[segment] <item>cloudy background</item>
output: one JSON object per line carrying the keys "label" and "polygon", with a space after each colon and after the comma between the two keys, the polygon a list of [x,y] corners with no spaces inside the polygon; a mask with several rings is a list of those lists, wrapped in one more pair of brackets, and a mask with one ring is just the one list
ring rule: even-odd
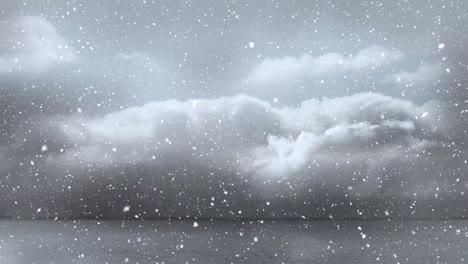
{"label": "cloudy background", "polygon": [[209,217],[218,218],[299,218],[464,217],[468,215],[467,136],[468,94],[467,5],[464,1],[227,1],[18,1],[0,2],[0,216],[8,218],[97,218]]}

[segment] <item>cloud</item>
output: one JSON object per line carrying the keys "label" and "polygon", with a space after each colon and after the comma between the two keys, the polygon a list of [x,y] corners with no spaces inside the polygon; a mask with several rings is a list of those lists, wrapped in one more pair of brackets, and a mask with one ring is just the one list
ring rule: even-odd
{"label": "cloud", "polygon": [[22,16],[9,19],[0,23],[0,73],[13,73],[20,72],[37,74],[59,65],[76,61],[78,58],[72,47],[68,46],[67,41],[59,35],[51,23],[41,17],[35,16]]}
{"label": "cloud", "polygon": [[[182,150],[190,151],[194,148],[208,158],[232,159],[236,156],[253,157],[251,150],[265,147],[277,150],[277,157],[287,157],[283,152],[288,152],[296,146],[302,147],[310,145],[309,150],[350,145],[358,149],[369,148],[374,144],[385,142],[385,147],[393,143],[400,144],[410,139],[419,140],[434,138],[430,125],[425,118],[418,119],[423,113],[421,109],[409,102],[396,100],[375,94],[362,94],[354,96],[320,101],[306,101],[300,108],[276,108],[265,102],[249,96],[226,97],[215,100],[191,100],[184,102],[174,100],[150,103],[142,107],[136,107],[113,113],[97,119],[71,118],[56,124],[54,130],[63,132],[60,136],[77,145],[53,160],[68,162],[78,156],[85,162],[94,163],[120,163],[146,161],[151,161],[153,155],[157,154],[163,158],[167,157],[166,152],[173,154]],[[308,142],[311,144],[297,144],[296,140],[303,143]],[[284,171],[281,175],[287,175],[290,171]],[[180,156],[188,154],[181,151]],[[288,147],[293,138],[293,145]]]}
{"label": "cloud", "polygon": [[386,81],[394,83],[399,85],[412,86],[418,84],[428,82],[437,79],[441,73],[440,69],[440,65],[436,64],[435,65],[429,64],[422,64],[416,71],[410,72],[405,71],[387,76]]}
{"label": "cloud", "polygon": [[[466,147],[467,57],[460,34],[444,34],[445,49],[438,49],[442,28],[421,19],[414,27],[399,27],[397,32],[380,21],[382,16],[370,17],[374,34],[360,24],[353,28],[338,14],[328,13],[336,18],[335,30],[311,32],[295,22],[300,21],[302,26],[318,23],[327,28],[330,20],[315,21],[306,7],[292,17],[285,7],[281,16],[264,16],[266,23],[258,23],[258,18],[250,15],[251,8],[241,8],[235,12],[244,26],[256,25],[251,34],[245,34],[240,25],[227,34],[215,34],[204,27],[192,27],[198,19],[191,9],[170,8],[187,14],[176,29],[162,16],[141,12],[133,18],[122,5],[119,16],[102,17],[102,9],[83,5],[80,10],[87,13],[86,17],[72,11],[65,21],[57,17],[54,10],[69,8],[66,2],[57,1],[47,9],[41,1],[28,1],[28,13],[45,15],[12,18],[0,23],[0,137],[0,217],[123,217],[138,214],[144,217],[173,216],[238,217],[330,217],[381,217],[386,210],[393,216],[466,216]],[[463,24],[458,19],[464,10],[443,8],[445,17],[456,28]],[[75,50],[66,44],[80,42],[84,39],[93,44],[94,49]],[[256,97],[237,96],[206,100],[185,100],[196,97],[214,98],[224,95],[232,96],[241,91]],[[212,29],[223,25],[223,15],[205,21]],[[6,16],[24,13],[24,4],[20,4],[5,11]],[[310,55],[309,51],[327,46],[332,53]],[[409,72],[407,65],[420,61],[431,62]],[[278,14],[276,3],[267,3],[266,12]],[[441,76],[431,75],[438,61],[443,68]],[[384,43],[389,46],[359,47],[360,43]],[[420,12],[432,12],[430,6],[421,1]],[[239,48],[239,43],[256,42],[253,48]],[[283,57],[285,49],[277,47],[288,47],[296,56]],[[53,25],[43,17],[56,17],[58,24]],[[143,11],[149,9],[145,3],[133,7]],[[155,6],[156,13],[166,12],[167,7]],[[113,14],[116,6],[101,5]],[[259,52],[270,57],[257,62]],[[414,16],[407,16],[407,24],[413,25]],[[361,93],[370,91],[395,97]],[[297,32],[290,36],[274,32]],[[126,215],[122,209],[129,205],[131,209]],[[334,99],[304,100],[325,97]]]}
{"label": "cloud", "polygon": [[[399,201],[416,200],[440,202],[439,198],[445,194],[460,192],[465,189],[464,170],[459,167],[465,157],[448,155],[452,150],[463,146],[438,128],[446,113],[432,104],[418,106],[410,102],[380,95],[367,93],[331,99],[305,101],[297,108],[279,108],[253,97],[242,95],[209,100],[167,101],[152,102],[140,107],[133,107],[95,118],[79,115],[46,118],[35,122],[40,125],[23,130],[18,136],[18,141],[3,150],[2,203],[0,207],[3,216],[68,217],[80,216],[119,217],[125,216],[121,209],[128,204],[144,217],[179,216],[230,217],[322,217],[332,213],[337,217],[359,217],[355,207],[370,208],[365,216],[384,216],[384,210],[399,210]],[[454,216],[466,213],[459,208],[444,213]],[[422,217],[434,213],[427,208],[415,214]],[[44,208],[43,215],[36,215],[35,207]],[[415,211],[411,210],[398,215],[414,216]],[[274,208],[264,208],[267,203],[275,204]],[[465,202],[462,195],[455,200]],[[456,178],[463,179],[458,185]]]}
{"label": "cloud", "polygon": [[293,57],[289,56],[281,58],[268,58],[253,68],[248,80],[256,84],[261,84],[265,85],[282,83],[294,81],[306,78],[311,78],[334,73],[345,72],[376,68],[400,59],[404,54],[398,50],[391,50],[383,47],[375,46],[371,46],[361,50],[353,56],[346,57],[337,53],[329,53],[316,57],[306,54],[299,57]]}

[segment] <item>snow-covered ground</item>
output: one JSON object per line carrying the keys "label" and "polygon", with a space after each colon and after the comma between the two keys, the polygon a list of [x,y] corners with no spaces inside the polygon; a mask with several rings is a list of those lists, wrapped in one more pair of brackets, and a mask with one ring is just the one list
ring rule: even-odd
{"label": "snow-covered ground", "polygon": [[0,263],[12,264],[19,263],[53,263],[57,264],[76,263],[319,263],[465,263],[468,259],[468,221],[463,220],[401,221],[262,221],[196,221],[192,220],[120,221],[5,221],[0,221]]}

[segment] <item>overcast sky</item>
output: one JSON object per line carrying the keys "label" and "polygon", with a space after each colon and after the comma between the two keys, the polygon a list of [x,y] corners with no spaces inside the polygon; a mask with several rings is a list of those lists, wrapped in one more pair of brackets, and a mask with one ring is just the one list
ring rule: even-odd
{"label": "overcast sky", "polygon": [[467,215],[468,189],[467,166],[468,62],[467,37],[468,11],[465,1],[185,1],[60,1],[27,1],[7,0],[0,3],[0,212],[3,217],[178,217],[337,217],[463,217]]}

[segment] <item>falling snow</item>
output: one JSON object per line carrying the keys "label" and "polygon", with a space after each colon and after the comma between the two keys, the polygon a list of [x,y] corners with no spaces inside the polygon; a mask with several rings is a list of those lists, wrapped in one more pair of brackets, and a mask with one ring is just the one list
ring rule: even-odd
{"label": "falling snow", "polygon": [[468,67],[467,42],[468,7],[464,1],[383,0],[379,1],[151,1],[63,1],[5,0],[0,3],[0,218],[0,263],[424,263],[467,263],[468,171]]}

